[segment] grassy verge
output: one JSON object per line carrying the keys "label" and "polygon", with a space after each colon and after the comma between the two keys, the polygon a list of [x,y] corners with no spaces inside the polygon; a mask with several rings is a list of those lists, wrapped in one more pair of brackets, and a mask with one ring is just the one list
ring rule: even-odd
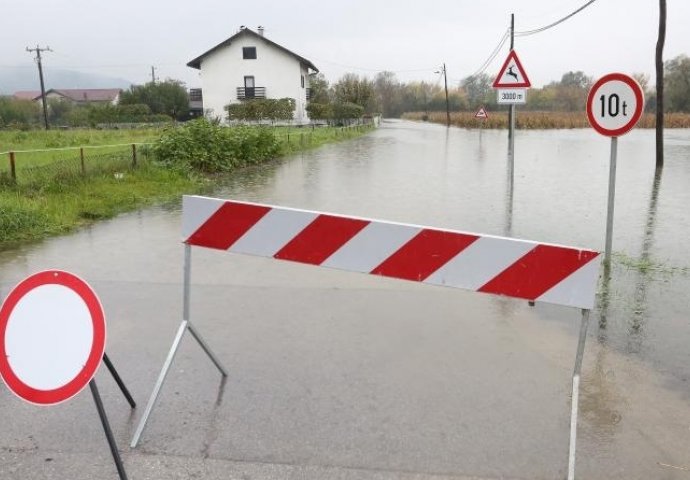
{"label": "grassy verge", "polygon": [[28,189],[4,187],[0,191],[0,250],[10,247],[16,243],[30,241],[68,232],[98,220],[110,218],[122,212],[129,211],[143,206],[176,198],[183,192],[188,193],[201,191],[204,184],[200,179],[157,167],[151,164],[146,164],[137,168],[115,173],[102,173],[82,179],[75,178],[69,181],[54,182],[46,188]]}
{"label": "grassy verge", "polygon": [[[523,111],[518,108],[518,112],[516,116],[516,129],[557,129],[590,128],[585,112],[547,112]],[[463,128],[473,128],[504,129],[508,128],[507,110],[489,112],[489,118],[481,120],[474,117],[474,112],[451,112],[451,125]],[[427,121],[435,123],[446,124],[446,112],[410,112],[403,114],[402,118],[417,121]],[[682,113],[665,114],[665,128],[690,128],[690,114]],[[638,128],[655,128],[655,114],[644,114],[638,124]]]}
{"label": "grassy verge", "polygon": [[[0,171],[0,250],[10,248],[17,243],[31,241],[69,232],[85,225],[145,206],[179,198],[183,194],[208,192],[213,186],[213,178],[183,169],[165,168],[153,160],[149,149],[142,148],[139,154],[137,166],[132,166],[131,151],[109,152],[88,158],[85,171],[82,170],[79,152],[61,153],[59,159],[46,165],[43,157],[38,157],[35,162],[28,161],[25,169],[18,169],[16,183]],[[275,133],[279,141],[279,155],[294,153],[328,143],[355,137],[369,131],[370,127],[355,128],[279,129]],[[41,144],[40,137],[68,145],[85,132],[61,132],[36,132],[38,139],[28,135],[25,142],[16,142],[6,145],[13,149],[45,148],[45,143]],[[91,137],[90,144],[157,140],[150,132],[124,131]],[[8,137],[13,132],[0,132]]]}

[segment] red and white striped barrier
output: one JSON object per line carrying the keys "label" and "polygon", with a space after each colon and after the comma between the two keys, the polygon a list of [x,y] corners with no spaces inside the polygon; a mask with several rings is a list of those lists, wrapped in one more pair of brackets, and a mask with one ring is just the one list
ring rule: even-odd
{"label": "red and white striped barrier", "polygon": [[522,240],[336,215],[317,212],[195,196],[184,196],[183,201],[183,239],[189,245],[225,250],[234,253],[266,257],[458,288],[585,309],[593,308],[601,257],[599,252]]}

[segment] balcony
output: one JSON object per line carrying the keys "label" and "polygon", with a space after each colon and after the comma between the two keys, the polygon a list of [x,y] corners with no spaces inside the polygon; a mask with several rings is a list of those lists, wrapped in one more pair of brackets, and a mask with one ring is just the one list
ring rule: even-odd
{"label": "balcony", "polygon": [[266,98],[266,87],[237,87],[237,100],[261,99]]}

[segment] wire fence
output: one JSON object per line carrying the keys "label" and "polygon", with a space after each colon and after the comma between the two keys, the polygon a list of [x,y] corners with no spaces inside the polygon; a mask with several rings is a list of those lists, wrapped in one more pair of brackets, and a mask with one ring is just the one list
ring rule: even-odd
{"label": "wire fence", "polygon": [[151,160],[151,153],[150,144],[139,143],[110,145],[74,147],[47,149],[20,150],[5,152],[0,152],[0,185],[8,186],[37,187],[56,181],[66,181],[98,175],[109,174],[117,175],[147,163]]}
{"label": "wire fence", "polygon": [[[38,188],[53,182],[67,182],[105,174],[117,175],[153,161],[151,143],[129,143],[125,144],[5,151],[0,153],[0,187],[7,186]],[[367,122],[338,127],[324,128],[316,126],[308,126],[301,128],[274,128],[273,133],[275,138],[286,146],[286,151],[291,152],[322,143],[330,139],[349,138],[372,128],[373,122]]]}

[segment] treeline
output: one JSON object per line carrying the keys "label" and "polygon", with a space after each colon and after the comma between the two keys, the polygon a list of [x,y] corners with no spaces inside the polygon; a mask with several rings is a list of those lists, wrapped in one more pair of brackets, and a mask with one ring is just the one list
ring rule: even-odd
{"label": "treeline", "polygon": [[[84,105],[76,104],[68,100],[58,99],[48,99],[47,114],[49,124],[54,127],[93,127],[99,125],[130,123],[157,123],[186,119],[189,112],[189,103],[187,91],[183,83],[170,79],[163,82],[150,82],[144,85],[136,85],[121,93],[118,105],[93,103]],[[43,126],[43,114],[41,102],[0,96],[0,129],[29,129]]]}
{"label": "treeline", "polygon": [[[373,79],[348,73],[331,86],[321,73],[311,78],[311,103],[318,105],[330,105],[347,102],[360,106],[365,113],[380,112],[385,117],[399,117],[406,112],[423,112],[444,111],[446,107],[445,92],[441,82],[400,82],[392,72],[383,71],[377,74]],[[531,88],[527,94],[527,104],[520,108],[526,110],[560,112],[583,111],[588,91],[595,80],[581,71],[571,71],[564,74],[559,81],[554,81],[540,88]],[[493,77],[484,73],[466,77],[454,86],[449,85],[448,102],[451,111],[473,111],[483,105],[493,110],[500,109],[496,101],[496,92],[492,87]],[[669,113],[678,112],[690,112],[690,58],[681,55],[665,62],[665,111]],[[649,112],[656,111],[656,93],[650,88],[649,74],[633,74],[645,91],[646,102],[645,109]]]}

